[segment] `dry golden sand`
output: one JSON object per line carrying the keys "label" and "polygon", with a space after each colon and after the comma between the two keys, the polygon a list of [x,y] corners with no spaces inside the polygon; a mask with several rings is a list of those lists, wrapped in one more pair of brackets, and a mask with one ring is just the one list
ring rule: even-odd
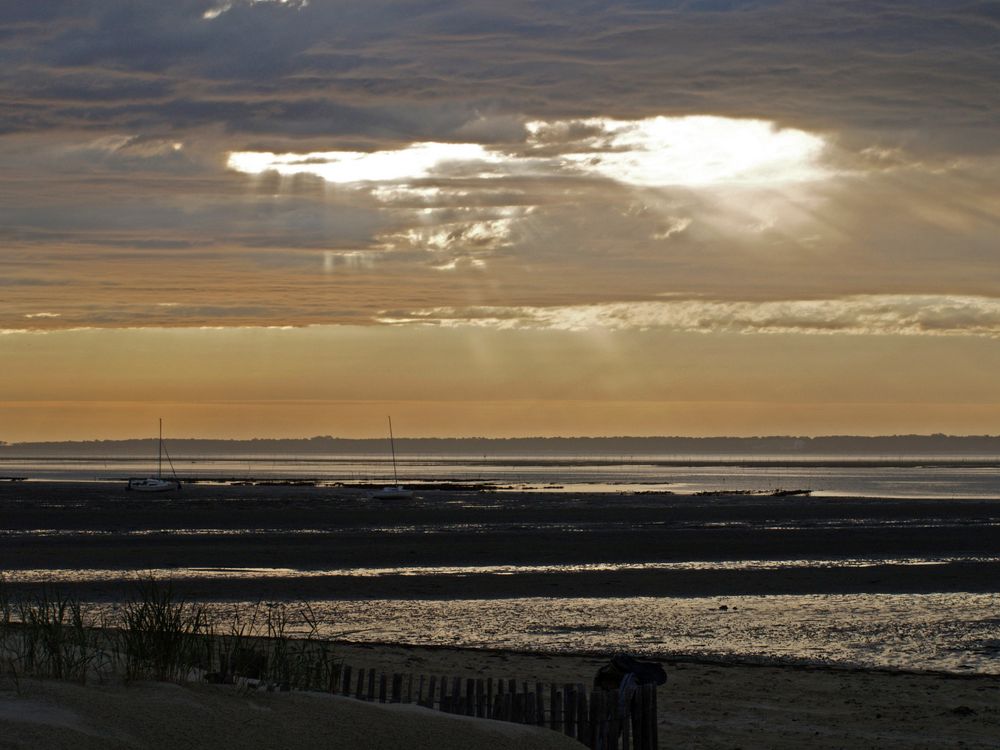
{"label": "dry golden sand", "polygon": [[[828,748],[895,750],[954,748],[1000,748],[1000,676],[962,677],[896,672],[679,662],[667,664],[668,684],[661,688],[658,696],[660,747],[709,749],[760,748],[821,750]],[[531,681],[587,683],[603,660],[588,657],[538,655],[496,651],[339,644],[337,653],[349,664],[359,667],[430,674],[514,678]]]}
{"label": "dry golden sand", "polygon": [[27,681],[16,688],[9,682],[0,687],[0,748],[70,750],[207,748],[225,750],[345,748],[351,750],[392,750],[399,747],[411,750],[461,750],[468,748],[571,750],[581,746],[551,730],[448,715],[414,706],[378,706],[322,694],[267,692],[247,694],[227,686],[181,686],[165,683],[143,683],[126,686],[84,686],[52,681]]}

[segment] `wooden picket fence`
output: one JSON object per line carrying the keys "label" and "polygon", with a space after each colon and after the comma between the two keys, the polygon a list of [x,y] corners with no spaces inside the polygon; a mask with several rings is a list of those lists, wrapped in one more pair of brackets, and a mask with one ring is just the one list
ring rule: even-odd
{"label": "wooden picket fence", "polygon": [[562,732],[595,750],[658,750],[656,685],[636,686],[623,697],[618,690],[589,690],[582,684],[548,684],[510,679],[448,677],[378,672],[374,670],[341,665],[333,674],[329,691],[336,694],[378,703],[411,703],[449,713],[545,727]]}

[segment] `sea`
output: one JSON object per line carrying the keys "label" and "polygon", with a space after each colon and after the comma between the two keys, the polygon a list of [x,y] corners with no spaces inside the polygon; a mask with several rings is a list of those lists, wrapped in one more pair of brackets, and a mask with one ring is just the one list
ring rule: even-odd
{"label": "sea", "polygon": [[[866,593],[717,596],[530,597],[491,599],[390,598],[340,599],[317,595],[305,600],[277,595],[265,603],[206,596],[199,601],[221,624],[262,606],[281,613],[291,632],[358,642],[512,649],[553,653],[628,651],[653,657],[821,665],[1000,675],[1000,580],[994,590],[961,592]],[[410,487],[485,486],[502,498],[504,493],[547,493],[608,493],[612,495],[767,494],[808,489],[812,496],[879,499],[1000,500],[1000,460],[994,456],[807,457],[687,456],[458,457],[406,456],[397,463],[398,481]],[[334,486],[396,484],[392,464],[378,456],[259,456],[173,457],[163,471],[204,483],[300,482]],[[334,571],[290,568],[188,568],[181,565],[160,571],[79,569],[5,570],[7,581],[109,581],[151,574],[163,578],[231,578],[296,580],[321,575],[450,577],[484,573],[473,566],[343,568]],[[156,463],[147,459],[0,459],[0,476],[27,481],[109,481],[156,472]],[[1000,560],[973,553],[946,558],[916,556],[890,560],[873,550],[870,556],[806,560],[681,561],[661,564],[746,569],[765,567],[992,564]],[[503,565],[486,573],[510,577],[535,572],[538,565]],[[974,523],[1000,527],[1000,505]],[[94,601],[95,610],[114,610],[116,602]],[[845,526],[865,527],[865,519],[844,519]],[[232,530],[236,535],[261,533],[249,528]],[[446,533],[430,525],[425,533]],[[134,533],[167,533],[140,529]]]}
{"label": "sea", "polygon": [[391,462],[383,456],[331,456],[300,458],[288,456],[244,455],[217,457],[175,457],[158,466],[153,458],[0,458],[0,477],[16,477],[30,480],[103,481],[163,473],[199,481],[312,481],[324,483],[401,483],[417,486],[428,483],[464,483],[492,485],[497,491],[662,492],[689,494],[700,492],[770,492],[776,490],[810,490],[814,496],[902,498],[963,498],[1000,499],[1000,456],[979,455],[895,456],[698,456],[517,456],[493,457],[411,456],[399,458],[395,476]]}

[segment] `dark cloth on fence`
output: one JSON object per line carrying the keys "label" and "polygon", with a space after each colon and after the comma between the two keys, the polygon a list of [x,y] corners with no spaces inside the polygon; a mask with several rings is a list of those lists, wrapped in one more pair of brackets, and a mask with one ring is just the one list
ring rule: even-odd
{"label": "dark cloth on fence", "polygon": [[[635,684],[639,685],[648,684],[662,685],[667,681],[667,676],[662,666],[656,662],[640,660],[628,654],[615,654],[610,660],[608,664],[600,667],[594,680],[594,687],[607,690],[615,690],[626,684]],[[632,680],[627,679],[631,674]]]}

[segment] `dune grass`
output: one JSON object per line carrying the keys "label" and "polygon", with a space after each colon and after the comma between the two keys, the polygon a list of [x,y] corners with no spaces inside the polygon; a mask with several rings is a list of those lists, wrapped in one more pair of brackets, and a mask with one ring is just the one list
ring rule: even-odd
{"label": "dune grass", "polygon": [[0,576],[0,673],[13,678],[44,677],[77,681],[104,680],[116,675],[125,680],[134,680],[239,682],[250,687],[263,686],[269,689],[331,689],[339,666],[331,644],[318,638],[319,622],[306,604],[297,613],[308,630],[291,638],[289,606],[260,602],[247,613],[235,612],[229,620],[212,619],[204,607],[178,598],[169,582],[147,577],[136,580],[120,605],[110,609],[89,609],[81,600],[48,587],[29,595],[13,597]]}

